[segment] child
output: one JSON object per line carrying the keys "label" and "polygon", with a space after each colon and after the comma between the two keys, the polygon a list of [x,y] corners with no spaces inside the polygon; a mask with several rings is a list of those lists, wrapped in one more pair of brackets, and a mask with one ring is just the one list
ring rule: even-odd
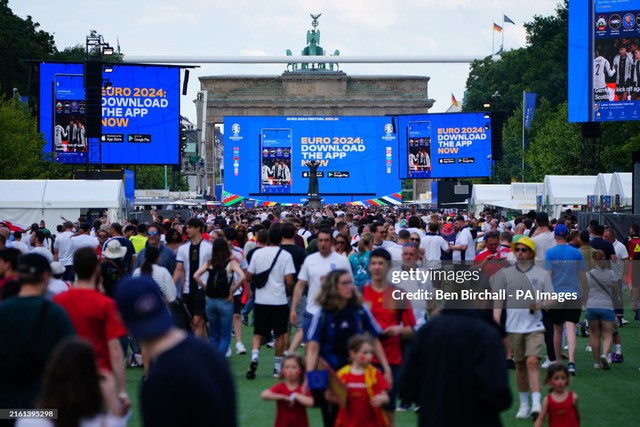
{"label": "child", "polygon": [[335,427],[361,427],[365,426],[376,427],[386,427],[390,425],[382,407],[390,401],[387,392],[389,388],[381,372],[371,365],[373,353],[373,345],[371,340],[363,335],[356,335],[349,340],[348,345],[349,352],[352,363],[339,370],[337,376],[347,386],[347,396],[346,407],[340,408],[336,419]]}
{"label": "child", "polygon": [[564,364],[556,362],[550,365],[547,369],[547,374],[546,383],[552,386],[550,392],[543,401],[540,415],[535,422],[534,427],[542,427],[544,421],[547,415],[549,416],[549,427],[578,427],[580,423],[579,411],[577,406],[578,400],[578,396],[573,392],[567,389],[569,382],[569,373],[568,369]]}
{"label": "child", "polygon": [[302,357],[296,354],[291,354],[284,357],[281,372],[281,377],[284,381],[277,384],[261,393],[262,400],[273,400],[277,401],[277,409],[274,427],[309,427],[309,424],[305,407],[312,407],[314,403],[313,397],[306,393],[302,393],[302,386],[305,375],[305,365]]}

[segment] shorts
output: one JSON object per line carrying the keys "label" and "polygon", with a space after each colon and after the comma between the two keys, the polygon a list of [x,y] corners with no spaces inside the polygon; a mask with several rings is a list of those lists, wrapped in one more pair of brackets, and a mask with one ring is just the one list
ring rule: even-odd
{"label": "shorts", "polygon": [[195,290],[191,290],[191,292],[183,295],[183,300],[192,316],[198,316],[206,319],[205,300],[205,290],[196,289]]}
{"label": "shorts", "polygon": [[544,331],[535,331],[537,332],[525,333],[508,333],[507,337],[511,345],[513,356],[515,362],[523,362],[528,357],[535,357],[541,360],[544,346]]}
{"label": "shorts", "polygon": [[289,317],[289,309],[288,305],[267,305],[255,304],[254,311],[254,335],[265,337],[271,336],[271,330],[274,334],[277,337],[287,332]]}
{"label": "shorts", "polygon": [[611,322],[615,321],[615,313],[613,309],[593,308],[587,308],[585,318],[589,321],[611,321]]}
{"label": "shorts", "polygon": [[548,311],[551,322],[555,325],[563,324],[566,322],[570,322],[575,324],[579,323],[581,316],[582,312],[581,308],[554,308]]}
{"label": "shorts", "polygon": [[306,310],[306,296],[303,295],[300,300],[298,305],[296,309],[296,324],[291,326],[293,326],[298,329],[303,329],[304,331],[304,314]]}
{"label": "shorts", "polygon": [[312,320],[314,315],[310,313],[305,310],[303,314],[303,343],[307,343],[309,341],[308,338],[308,332],[311,326]]}
{"label": "shorts", "polygon": [[233,310],[233,314],[240,314],[242,310],[243,306],[242,301],[242,294],[238,294],[240,295],[234,295],[233,298],[233,303],[234,305]]}

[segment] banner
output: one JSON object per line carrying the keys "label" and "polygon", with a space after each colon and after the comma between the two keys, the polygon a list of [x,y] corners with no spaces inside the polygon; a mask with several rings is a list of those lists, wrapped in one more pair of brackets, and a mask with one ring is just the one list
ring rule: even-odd
{"label": "banner", "polygon": [[524,113],[523,117],[524,125],[524,129],[530,130],[534,117],[537,95],[536,93],[530,93],[524,92],[523,97],[523,107]]}

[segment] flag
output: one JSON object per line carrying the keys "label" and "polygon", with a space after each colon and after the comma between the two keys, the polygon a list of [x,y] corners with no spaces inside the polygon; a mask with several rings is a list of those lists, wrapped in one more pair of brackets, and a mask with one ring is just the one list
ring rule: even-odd
{"label": "flag", "polygon": [[495,23],[493,23],[493,30],[498,32],[502,32],[502,27]]}
{"label": "flag", "polygon": [[503,22],[506,23],[510,23],[515,25],[515,22],[510,19],[510,18],[505,15],[503,15]]}
{"label": "flag", "polygon": [[459,105],[459,104],[455,97],[453,93],[451,95],[451,102],[454,106],[458,107]]}
{"label": "flag", "polygon": [[535,93],[530,93],[524,92],[523,97],[523,125],[525,129],[530,129],[534,117],[536,100],[537,94]]}

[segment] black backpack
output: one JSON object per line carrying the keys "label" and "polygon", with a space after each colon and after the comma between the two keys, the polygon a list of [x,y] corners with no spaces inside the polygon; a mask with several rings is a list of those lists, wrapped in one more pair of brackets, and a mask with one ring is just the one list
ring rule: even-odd
{"label": "black backpack", "polygon": [[228,262],[223,266],[219,266],[210,267],[205,294],[208,298],[225,299],[229,297],[230,293],[231,284],[233,280],[233,274],[229,279],[227,272],[227,268]]}

